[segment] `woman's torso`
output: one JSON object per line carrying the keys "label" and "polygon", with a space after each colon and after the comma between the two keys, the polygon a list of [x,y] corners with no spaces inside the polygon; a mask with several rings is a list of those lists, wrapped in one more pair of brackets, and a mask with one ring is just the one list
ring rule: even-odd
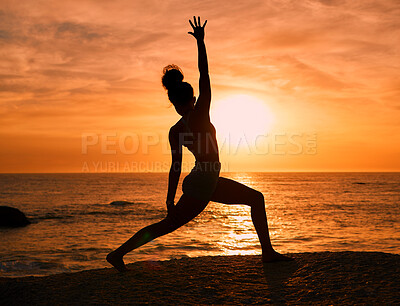
{"label": "woman's torso", "polygon": [[179,133],[179,138],[180,144],[188,148],[192,152],[195,157],[197,162],[208,162],[219,161],[218,146],[216,136],[216,130],[214,126],[211,122],[208,116],[200,116],[195,110],[191,110],[186,114],[177,122],[176,126]]}

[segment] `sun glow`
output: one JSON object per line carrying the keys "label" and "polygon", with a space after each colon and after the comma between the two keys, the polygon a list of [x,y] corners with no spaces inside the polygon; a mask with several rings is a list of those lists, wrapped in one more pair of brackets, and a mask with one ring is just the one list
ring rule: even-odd
{"label": "sun glow", "polygon": [[272,125],[273,117],[265,102],[249,95],[234,95],[221,100],[216,101],[211,111],[211,119],[217,130],[217,135],[220,141],[227,141],[231,144],[238,144],[243,141],[250,142],[254,142],[258,136],[267,134]]}

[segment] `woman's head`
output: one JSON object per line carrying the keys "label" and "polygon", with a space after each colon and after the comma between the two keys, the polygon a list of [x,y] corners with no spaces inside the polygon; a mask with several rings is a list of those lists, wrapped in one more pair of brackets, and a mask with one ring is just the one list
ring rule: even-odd
{"label": "woman's head", "polygon": [[168,95],[169,99],[179,113],[184,109],[193,104],[194,100],[194,92],[192,86],[188,83],[183,81],[184,76],[181,70],[178,66],[174,65],[169,65],[163,68],[163,72],[162,83],[164,88],[168,91]]}

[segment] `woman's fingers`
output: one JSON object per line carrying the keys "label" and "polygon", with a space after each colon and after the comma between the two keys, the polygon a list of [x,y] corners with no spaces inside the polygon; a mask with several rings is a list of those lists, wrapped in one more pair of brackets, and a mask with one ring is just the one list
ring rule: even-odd
{"label": "woman's fingers", "polygon": [[[197,21],[195,16],[194,15],[193,19],[193,23],[190,19],[189,22],[190,24],[194,31],[196,27],[197,28],[204,28],[207,23],[207,19],[204,23],[202,27],[201,25],[200,16],[198,16]],[[192,34],[190,31],[189,34]]]}
{"label": "woman's fingers", "polygon": [[190,19],[189,22],[193,29],[195,29],[195,27]]}

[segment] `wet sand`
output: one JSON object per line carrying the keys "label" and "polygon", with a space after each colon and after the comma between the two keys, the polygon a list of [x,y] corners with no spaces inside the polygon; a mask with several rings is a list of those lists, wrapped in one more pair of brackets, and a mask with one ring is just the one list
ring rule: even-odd
{"label": "wet sand", "polygon": [[321,253],[303,253],[289,254],[297,260],[288,262],[261,264],[261,256],[212,256],[153,262],[136,262],[128,265],[130,271],[122,274],[111,268],[84,271],[75,273],[66,273],[42,277],[0,278],[0,305],[6,305],[103,304],[157,304],[161,305],[210,304],[288,304],[294,305],[325,304],[400,304],[400,255],[374,252],[323,252]]}

